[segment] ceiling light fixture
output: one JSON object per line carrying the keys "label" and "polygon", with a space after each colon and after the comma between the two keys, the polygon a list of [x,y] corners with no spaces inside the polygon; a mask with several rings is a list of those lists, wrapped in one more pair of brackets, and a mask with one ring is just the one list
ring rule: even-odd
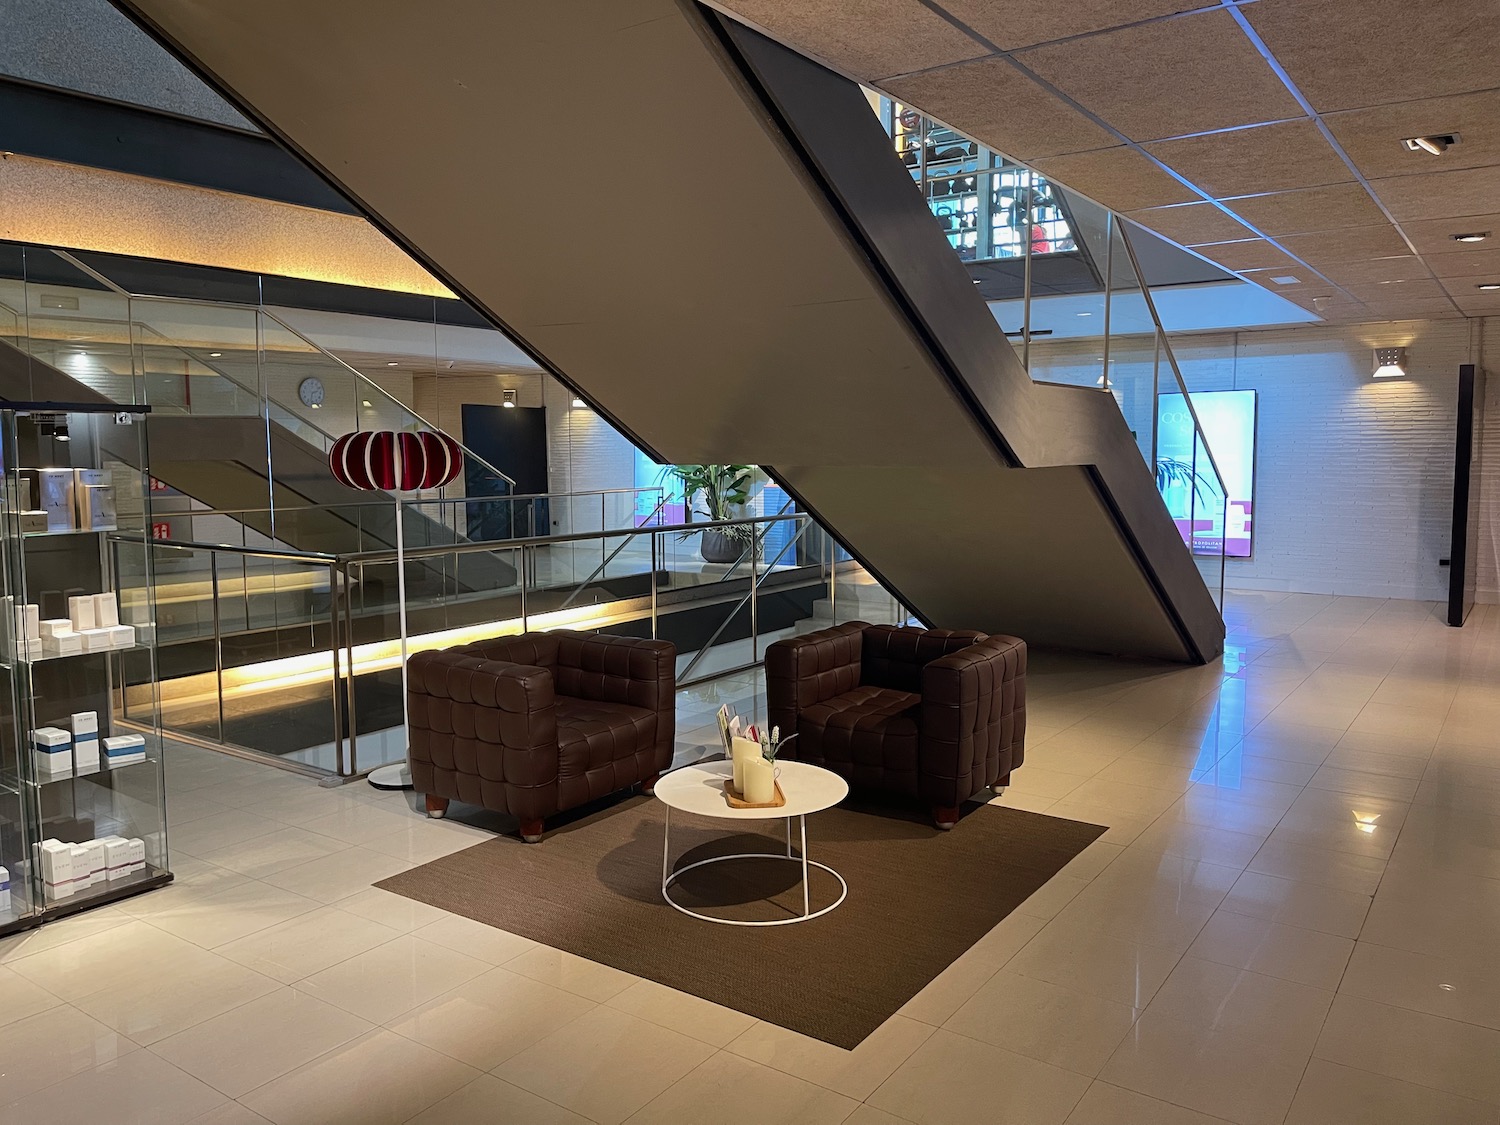
{"label": "ceiling light fixture", "polygon": [[1401,347],[1378,348],[1374,351],[1376,366],[1372,377],[1376,379],[1405,378],[1406,349]]}
{"label": "ceiling light fixture", "polygon": [[1289,275],[1284,276],[1274,276],[1269,279],[1276,284],[1284,286],[1300,284],[1302,279]]}
{"label": "ceiling light fixture", "polygon": [[372,407],[370,400],[361,400],[361,405],[366,408]]}
{"label": "ceiling light fixture", "polygon": [[511,409],[516,407],[517,391],[512,389],[502,390],[502,400],[501,407]]}
{"label": "ceiling light fixture", "polygon": [[1481,283],[1476,286],[1476,288],[1483,291],[1500,290],[1500,283]]}
{"label": "ceiling light fixture", "polygon": [[573,397],[571,404],[573,409],[585,409],[586,405],[585,401],[579,397]]}
{"label": "ceiling light fixture", "polygon": [[1481,242],[1488,238],[1490,232],[1487,231],[1483,232],[1475,232],[1461,233],[1452,235],[1452,240],[1463,243],[1476,243]]}
{"label": "ceiling light fixture", "polygon": [[208,353],[210,358],[218,358],[222,356],[222,353],[217,351],[212,352]]}
{"label": "ceiling light fixture", "polygon": [[389,361],[385,366],[391,367],[395,367],[399,365],[398,361]]}
{"label": "ceiling light fixture", "polygon": [[1460,142],[1460,136],[1456,133],[1449,134],[1436,134],[1403,139],[1403,145],[1411,152],[1425,152],[1432,155],[1441,155],[1450,147]]}

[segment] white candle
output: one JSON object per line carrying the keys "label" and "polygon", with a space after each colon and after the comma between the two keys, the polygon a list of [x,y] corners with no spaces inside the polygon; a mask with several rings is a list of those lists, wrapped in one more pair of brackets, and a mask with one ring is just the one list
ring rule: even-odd
{"label": "white candle", "polygon": [[755,757],[746,759],[743,769],[744,775],[744,796],[746,801],[752,804],[768,804],[775,800],[775,775],[774,766],[758,753]]}
{"label": "white candle", "polygon": [[733,766],[733,786],[736,792],[742,795],[745,794],[744,763],[753,758],[763,758],[762,752],[758,744],[747,739],[741,738],[734,738],[731,747],[731,755]]}

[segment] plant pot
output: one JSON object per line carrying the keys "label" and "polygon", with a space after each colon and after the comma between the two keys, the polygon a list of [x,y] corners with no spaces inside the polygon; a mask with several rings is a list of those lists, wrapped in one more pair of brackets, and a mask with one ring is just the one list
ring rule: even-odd
{"label": "plant pot", "polygon": [[744,551],[744,545],[721,531],[714,530],[700,533],[700,552],[704,562],[715,563],[734,563],[739,559]]}

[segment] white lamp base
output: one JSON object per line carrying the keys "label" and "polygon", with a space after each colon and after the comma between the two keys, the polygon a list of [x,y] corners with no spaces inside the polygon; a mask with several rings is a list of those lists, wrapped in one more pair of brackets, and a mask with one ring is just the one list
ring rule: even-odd
{"label": "white lamp base", "polygon": [[402,762],[378,768],[367,774],[367,780],[374,788],[382,790],[409,790],[413,788],[413,784],[410,769],[407,763]]}

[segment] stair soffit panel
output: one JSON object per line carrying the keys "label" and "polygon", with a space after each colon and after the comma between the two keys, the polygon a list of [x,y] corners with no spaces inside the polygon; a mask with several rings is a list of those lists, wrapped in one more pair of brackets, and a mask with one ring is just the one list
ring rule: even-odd
{"label": "stair soffit panel", "polygon": [[[236,12],[167,0],[131,4],[161,35],[338,181],[381,226],[558,370],[569,373],[649,448],[674,461],[745,460],[773,467],[805,466],[812,450],[821,468],[855,470],[873,495],[892,490],[906,474],[934,474],[966,485],[914,512],[905,536],[933,543],[921,567],[885,578],[916,609],[945,590],[941,538],[961,520],[987,524],[991,553],[1015,549],[1017,534],[976,515],[975,500],[1010,487],[1006,456],[898,302],[830,201],[717,50],[708,49],[698,16],[672,0],[643,0],[618,8],[562,3],[497,7],[475,0],[445,8],[445,20],[397,0],[366,5],[355,22],[341,5],[275,2]],[[589,150],[599,166],[626,170],[602,193],[593,177],[516,176],[512,150],[453,139],[488,135],[496,119],[536,119]],[[1031,382],[1008,348],[1007,362],[987,373],[994,412],[1027,414]],[[1140,566],[1110,581],[1128,612],[1168,621],[1161,590]],[[961,296],[999,341],[994,321],[934,226],[917,223],[940,265],[963,280]],[[693,138],[692,163],[640,158],[660,136]],[[1161,502],[1117,412],[1108,417],[1155,507]],[[888,167],[902,177],[864,100],[846,86]],[[889,508],[876,528],[832,525],[854,546],[890,528]],[[606,104],[649,126],[648,137],[599,111]],[[387,64],[399,56],[408,80],[392,84]],[[586,215],[573,232],[542,219]],[[445,168],[437,207],[431,168]],[[1192,652],[1179,632],[1173,654],[1182,659]],[[685,176],[713,190],[684,193]],[[380,143],[371,143],[369,122],[380,122]],[[579,285],[581,257],[587,259],[588,285]],[[858,424],[839,425],[858,403]],[[1182,566],[1193,567],[1178,537]]]}
{"label": "stair soffit panel", "polygon": [[[1223,242],[1223,223],[1233,215],[1297,256],[1291,236],[1322,235],[1357,227],[1384,227],[1399,244],[1395,253],[1425,255],[1453,250],[1450,237],[1497,210],[1500,182],[1500,6],[1468,0],[1253,0],[1188,5],[1181,0],[1086,0],[1062,6],[1047,0],[1017,0],[999,7],[984,0],[910,0],[869,5],[804,4],[794,0],[715,0],[715,5],[804,51],[1122,213],[1208,200],[1215,206],[1183,213],[1131,214],[1142,225],[1187,247]],[[957,60],[935,63],[929,42],[902,54],[902,28],[941,15],[979,50],[944,41]],[[1340,319],[1384,318],[1388,308],[1366,307],[1320,271],[1312,257],[1301,262]],[[1257,224],[1263,194],[1317,191],[1340,184],[1347,209],[1330,208],[1316,194],[1290,195],[1274,204],[1278,230]],[[1462,142],[1437,157],[1405,150],[1403,137],[1458,132]],[[1369,252],[1352,246],[1321,255],[1328,262],[1389,256],[1385,242]],[[879,66],[869,66],[860,44],[881,43]],[[1413,229],[1429,223],[1442,227],[1438,236]],[[1360,248],[1376,242],[1368,230],[1356,238]],[[822,24],[837,22],[836,37]],[[1009,98],[1019,111],[1003,112]]]}

